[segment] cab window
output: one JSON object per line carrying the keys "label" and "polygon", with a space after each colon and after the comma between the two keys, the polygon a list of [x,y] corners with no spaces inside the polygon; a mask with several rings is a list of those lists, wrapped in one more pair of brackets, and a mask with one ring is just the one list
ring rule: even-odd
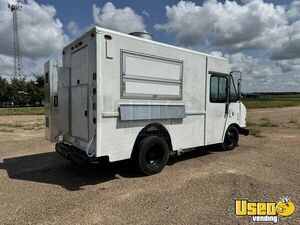
{"label": "cab window", "polygon": [[227,77],[222,76],[218,75],[211,75],[210,80],[210,102],[215,103],[226,103],[227,101],[227,89],[228,83]]}

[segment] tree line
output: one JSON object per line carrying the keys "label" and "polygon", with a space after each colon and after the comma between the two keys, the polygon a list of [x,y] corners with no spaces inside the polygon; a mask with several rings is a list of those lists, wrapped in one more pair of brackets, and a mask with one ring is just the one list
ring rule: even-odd
{"label": "tree line", "polygon": [[35,76],[35,79],[30,81],[26,81],[25,78],[18,78],[14,77],[9,81],[1,76],[0,77],[0,106],[5,106],[5,103],[9,102],[16,106],[42,106],[44,99],[44,76]]}

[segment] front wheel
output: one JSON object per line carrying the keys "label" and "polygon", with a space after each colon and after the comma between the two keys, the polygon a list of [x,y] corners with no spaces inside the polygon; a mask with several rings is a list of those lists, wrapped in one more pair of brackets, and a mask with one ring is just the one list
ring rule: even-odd
{"label": "front wheel", "polygon": [[152,175],[161,172],[167,163],[169,158],[169,148],[167,143],[163,138],[156,136],[149,136],[140,141],[140,142],[138,146],[138,154],[137,161],[139,168],[143,174],[148,175]]}
{"label": "front wheel", "polygon": [[237,146],[239,138],[239,134],[237,128],[233,126],[230,126],[226,131],[223,143],[222,144],[222,148],[225,150],[231,150],[235,148]]}

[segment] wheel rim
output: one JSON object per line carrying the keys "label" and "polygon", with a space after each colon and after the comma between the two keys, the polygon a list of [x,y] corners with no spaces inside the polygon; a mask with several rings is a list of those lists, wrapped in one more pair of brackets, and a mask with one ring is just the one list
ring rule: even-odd
{"label": "wheel rim", "polygon": [[229,130],[226,134],[225,138],[225,142],[226,146],[229,146],[230,147],[235,145],[236,143],[236,134],[234,132],[230,131]]}
{"label": "wheel rim", "polygon": [[148,150],[145,156],[146,164],[147,162],[148,167],[155,167],[160,164],[160,163],[163,159],[164,155],[164,152],[162,150],[160,145],[152,145]]}

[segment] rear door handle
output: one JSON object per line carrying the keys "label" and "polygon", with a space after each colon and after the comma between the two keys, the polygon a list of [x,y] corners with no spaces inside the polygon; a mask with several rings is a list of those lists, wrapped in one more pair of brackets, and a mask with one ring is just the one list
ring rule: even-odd
{"label": "rear door handle", "polygon": [[85,115],[87,118],[87,110],[85,110]]}
{"label": "rear door handle", "polygon": [[54,107],[58,107],[58,95],[55,95],[54,98]]}

